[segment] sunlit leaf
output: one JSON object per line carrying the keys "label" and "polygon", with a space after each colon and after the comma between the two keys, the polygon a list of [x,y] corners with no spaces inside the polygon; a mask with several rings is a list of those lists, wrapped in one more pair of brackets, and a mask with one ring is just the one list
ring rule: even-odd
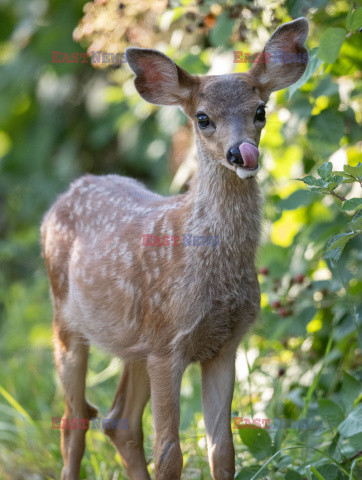
{"label": "sunlit leaf", "polygon": [[338,56],[340,50],[345,39],[347,32],[342,28],[334,27],[336,28],[328,28],[324,33],[320,41],[317,53],[317,56],[322,60],[327,63],[334,63]]}
{"label": "sunlit leaf", "polygon": [[358,434],[362,432],[362,403],[357,406],[339,426],[338,431],[342,436],[347,437]]}
{"label": "sunlit leaf", "polygon": [[348,174],[352,175],[352,176],[357,178],[362,177],[362,164],[359,163],[357,166],[353,166],[347,165],[344,166],[344,171]]}
{"label": "sunlit leaf", "polygon": [[362,7],[359,8],[354,11],[352,11],[353,7],[353,3],[352,2],[351,7],[351,8],[347,16],[346,25],[347,29],[350,31],[358,30],[362,25]]}
{"label": "sunlit leaf", "polygon": [[322,179],[327,180],[330,178],[333,166],[332,168],[332,162],[325,162],[324,164],[317,168],[318,173]]}

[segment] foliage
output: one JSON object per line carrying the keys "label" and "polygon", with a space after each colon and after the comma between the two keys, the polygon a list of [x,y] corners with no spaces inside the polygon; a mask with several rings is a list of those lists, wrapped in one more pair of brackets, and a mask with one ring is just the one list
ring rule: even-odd
{"label": "foliage", "polygon": [[342,201],[341,211],[357,211],[348,225],[348,231],[334,236],[328,241],[327,247],[324,258],[331,259],[332,264],[339,259],[342,252],[347,242],[358,235],[362,232],[362,217],[360,213],[362,206],[362,198],[352,198],[348,199],[335,193],[336,188],[342,184],[348,183],[350,184],[356,182],[362,187],[362,162],[355,166],[344,165],[344,171],[332,171],[333,167],[331,162],[326,162],[316,169],[320,178],[309,176],[305,176],[302,180],[311,191],[332,195]]}
{"label": "foliage", "polygon": [[[125,2],[101,0],[87,4],[82,14],[83,1],[3,0],[0,4],[0,351],[0,478],[58,478],[61,464],[58,430],[51,430],[51,417],[62,416],[63,400],[51,353],[51,308],[44,266],[40,257],[38,228],[44,211],[73,178],[87,171],[96,174],[115,172],[136,177],[163,194],[185,188],[194,167],[189,159],[190,128],[178,108],[149,106],[136,95],[127,65],[95,69],[90,63],[52,63],[52,52],[121,51],[128,45],[159,48],[192,73],[244,72],[251,65],[233,62],[233,51],[258,52],[278,24],[305,14],[311,23],[309,42],[310,64],[298,83],[270,97],[267,121],[261,144],[263,167],[259,178],[266,197],[263,243],[258,256],[262,294],[261,317],[239,350],[232,416],[310,422],[309,428],[294,428],[251,430],[234,429],[238,479],[358,479],[361,474],[361,346],[362,293],[361,257],[361,42],[361,8],[345,0],[233,1],[170,1],[166,9],[161,2]],[[210,478],[201,409],[199,368],[193,365],[186,372],[181,391],[181,438],[184,455],[184,479]],[[87,433],[87,450],[82,465],[81,478],[126,478],[123,467],[103,433],[95,430]],[[91,352],[87,396],[106,416],[122,366],[96,349]],[[144,416],[146,453],[152,470],[152,419],[149,405]]]}

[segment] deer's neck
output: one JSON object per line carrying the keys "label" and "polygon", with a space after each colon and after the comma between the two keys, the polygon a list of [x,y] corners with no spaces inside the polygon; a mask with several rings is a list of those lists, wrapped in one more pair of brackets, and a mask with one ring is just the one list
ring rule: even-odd
{"label": "deer's neck", "polygon": [[220,246],[233,245],[236,250],[240,249],[247,250],[253,257],[259,240],[260,232],[260,222],[262,202],[262,196],[257,182],[254,178],[242,180],[231,170],[212,159],[208,159],[203,156],[199,157],[199,169],[188,194],[189,208],[189,215],[185,227],[186,232],[195,235],[217,235],[220,241]]}

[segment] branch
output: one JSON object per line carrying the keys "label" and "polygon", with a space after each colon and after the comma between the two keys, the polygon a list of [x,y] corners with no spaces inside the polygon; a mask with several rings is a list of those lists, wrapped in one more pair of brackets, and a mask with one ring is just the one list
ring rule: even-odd
{"label": "branch", "polygon": [[339,195],[333,191],[330,191],[330,194],[335,197],[339,199],[339,200],[343,202],[346,201],[346,198],[340,195]]}

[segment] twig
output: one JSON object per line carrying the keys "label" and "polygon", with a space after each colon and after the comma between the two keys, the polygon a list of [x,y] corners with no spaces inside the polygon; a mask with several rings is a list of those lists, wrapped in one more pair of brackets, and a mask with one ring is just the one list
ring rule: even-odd
{"label": "twig", "polygon": [[333,191],[330,191],[330,194],[335,197],[339,199],[339,200],[343,202],[346,201],[346,198],[338,194]]}

